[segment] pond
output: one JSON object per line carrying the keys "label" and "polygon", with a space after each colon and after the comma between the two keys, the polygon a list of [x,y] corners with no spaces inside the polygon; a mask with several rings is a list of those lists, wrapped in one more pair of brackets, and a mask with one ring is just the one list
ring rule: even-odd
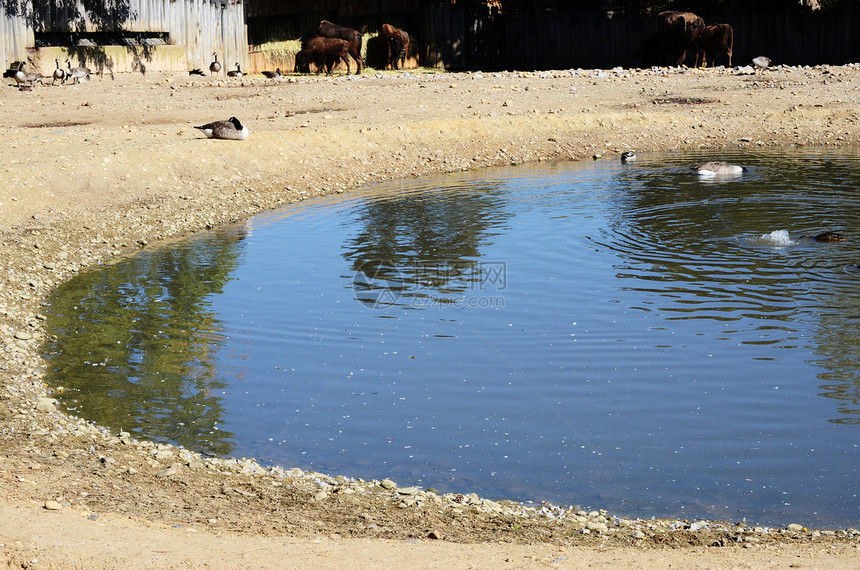
{"label": "pond", "polygon": [[[855,526],[860,517],[858,450],[860,430],[860,225],[860,152],[733,151],[719,156],[749,167],[740,177],[708,180],[691,174],[690,166],[712,159],[713,153],[647,154],[632,163],[608,160],[503,168],[382,184],[345,195],[303,202],[240,224],[169,243],[82,274],[58,289],[49,306],[48,383],[64,387],[61,403],[74,413],[104,425],[211,454],[255,457],[262,463],[435,488],[441,492],[478,492],[481,496],[605,508],[618,515],[726,519],[761,524],[800,523],[811,526]],[[830,244],[799,236],[837,230],[847,240]]]}

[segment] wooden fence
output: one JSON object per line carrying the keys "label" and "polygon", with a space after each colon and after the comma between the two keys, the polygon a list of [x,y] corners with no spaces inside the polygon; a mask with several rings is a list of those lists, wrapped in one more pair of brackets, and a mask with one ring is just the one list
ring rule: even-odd
{"label": "wooden fence", "polygon": [[[164,43],[185,46],[185,60],[181,67],[207,69],[213,54],[217,52],[226,72],[236,61],[243,65],[247,62],[247,35],[243,0],[117,0],[113,2],[88,2],[84,0],[13,0],[0,2],[0,66],[5,69],[14,61],[30,61],[33,66],[39,66],[38,47],[64,47],[76,58],[76,64],[87,65],[93,58],[98,64],[100,49],[107,41],[118,42],[134,54],[128,61],[136,61],[139,67],[150,61],[150,68],[159,69],[158,40],[163,38]],[[136,41],[141,34],[156,40],[143,43]],[[50,63],[49,73],[53,68],[53,58]]]}
{"label": "wooden fence", "polygon": [[[654,31],[654,18],[621,11],[586,11],[571,9],[521,14],[503,14],[481,11],[462,5],[425,7],[419,35],[420,59],[423,65],[454,69],[519,70],[582,68],[643,67],[671,62],[671,58],[644,48]],[[776,63],[810,65],[824,63],[840,64],[860,61],[860,42],[854,36],[860,28],[860,8],[846,8],[813,12],[802,8],[779,11],[760,11],[753,7],[748,10],[725,13],[701,14],[706,23],[730,23],[734,30],[734,64],[748,64],[754,56],[766,55]],[[693,64],[692,56],[688,56],[688,66]]]}

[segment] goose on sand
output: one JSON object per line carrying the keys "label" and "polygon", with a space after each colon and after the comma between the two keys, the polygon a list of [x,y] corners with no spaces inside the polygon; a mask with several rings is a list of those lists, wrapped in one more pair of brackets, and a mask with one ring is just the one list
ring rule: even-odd
{"label": "goose on sand", "polygon": [[717,161],[713,162],[709,162],[695,168],[695,170],[699,176],[705,177],[726,176],[735,176],[740,174],[744,171],[743,167],[723,161]]}
{"label": "goose on sand", "polygon": [[212,138],[232,140],[245,140],[248,135],[248,130],[246,126],[242,125],[236,117],[231,117],[225,121],[217,121],[200,126],[193,127],[199,129],[205,133],[207,137]]}
{"label": "goose on sand", "polygon": [[280,68],[276,68],[276,71],[272,72],[273,71],[263,71],[262,74],[266,77],[268,78],[277,80],[278,79],[282,76]]}
{"label": "goose on sand", "polygon": [[43,76],[39,73],[30,72],[26,72],[21,69],[15,72],[14,78],[19,87],[29,82],[29,87],[32,88],[36,81],[42,83]]}
{"label": "goose on sand", "polygon": [[61,82],[61,83],[65,80],[66,76],[66,71],[60,67],[59,60],[55,58],[56,68],[53,72],[52,76],[53,76],[52,84],[53,86],[58,78]]}
{"label": "goose on sand", "polygon": [[210,72],[210,76],[213,73],[218,73],[220,72],[222,68],[221,63],[218,62],[217,57],[217,53],[213,52],[214,61],[210,64],[209,68]]}
{"label": "goose on sand", "polygon": [[81,66],[72,68],[70,64],[70,60],[68,58],[66,61],[67,64],[66,75],[64,82],[70,79],[74,79],[74,84],[78,84],[81,79],[85,79],[89,80],[91,72],[89,68]]}
{"label": "goose on sand", "polygon": [[244,76],[240,68],[240,64],[238,62],[234,65],[236,65],[236,70],[232,70],[227,72],[228,77],[240,77]]}

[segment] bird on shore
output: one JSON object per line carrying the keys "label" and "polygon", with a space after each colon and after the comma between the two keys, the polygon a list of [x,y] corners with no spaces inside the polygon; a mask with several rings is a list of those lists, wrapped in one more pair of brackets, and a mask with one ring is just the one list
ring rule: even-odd
{"label": "bird on shore", "polygon": [[744,171],[743,167],[723,161],[712,161],[704,164],[694,168],[694,169],[699,176],[706,177],[729,176],[734,176],[739,175]]}
{"label": "bird on shore", "polygon": [[89,80],[91,71],[89,68],[83,66],[71,67],[70,58],[65,61],[67,62],[66,76],[63,81],[64,83],[70,79],[74,80],[74,84],[78,84],[82,78]]}
{"label": "bird on shore", "polygon": [[218,62],[217,56],[217,52],[213,52],[214,61],[209,65],[210,74],[215,73],[220,73],[222,68],[221,63]]}
{"label": "bird on shore", "polygon": [[203,71],[198,68],[196,68],[189,71],[189,75],[194,75],[203,76],[205,75]]}
{"label": "bird on shore", "polygon": [[242,125],[236,117],[231,117],[225,121],[217,121],[200,126],[193,127],[204,132],[208,138],[213,138],[231,140],[245,140],[248,135],[248,130],[246,126]]}
{"label": "bird on shore", "polygon": [[24,72],[23,67],[15,72],[14,78],[19,87],[24,86],[28,83],[30,88],[34,87],[36,81],[42,83],[43,76],[37,72]]}
{"label": "bird on shore", "polygon": [[637,156],[635,151],[626,151],[621,154],[621,162],[630,162],[635,161],[637,160]]}
{"label": "bird on shore", "polygon": [[845,241],[845,238],[838,233],[831,231],[826,231],[813,236],[808,234],[802,235],[800,239],[813,239],[816,241],[833,243]]}
{"label": "bird on shore", "polygon": [[56,68],[53,72],[52,77],[53,77],[52,84],[53,86],[58,78],[62,83],[66,77],[66,73],[65,69],[61,68],[59,63],[59,59],[55,59]]}
{"label": "bird on shore", "polygon": [[276,71],[272,72],[273,71],[263,71],[262,73],[265,77],[276,80],[280,79],[282,75],[280,68],[276,68]]}
{"label": "bird on shore", "polygon": [[231,70],[226,73],[230,77],[239,77],[239,78],[243,76],[243,73],[240,68],[240,64],[238,62],[234,65],[236,65],[236,70]]}
{"label": "bird on shore", "polygon": [[753,63],[756,69],[756,71],[760,70],[764,70],[768,68],[771,64],[771,60],[767,57],[763,56],[758,56],[752,60]]}

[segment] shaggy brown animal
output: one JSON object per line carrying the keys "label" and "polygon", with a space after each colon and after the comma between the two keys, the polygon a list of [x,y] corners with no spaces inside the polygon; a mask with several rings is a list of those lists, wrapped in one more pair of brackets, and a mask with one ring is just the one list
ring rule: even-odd
{"label": "shaggy brown animal", "polygon": [[384,39],[388,48],[388,65],[393,69],[400,69],[405,63],[407,52],[410,42],[410,38],[408,33],[400,29],[388,24],[383,24],[381,29],[380,34]]}
{"label": "shaggy brown animal", "polygon": [[732,67],[733,29],[729,24],[713,24],[705,27],[695,39],[695,43],[697,50],[697,68],[699,58],[701,55],[702,66],[707,67],[707,53],[713,53],[712,66],[715,65],[716,56],[721,53],[726,53],[728,58],[728,67]]}
{"label": "shaggy brown animal", "polygon": [[665,11],[658,14],[655,25],[656,37],[657,42],[664,51],[673,55],[680,54],[675,65],[680,66],[684,63],[688,50],[695,50],[695,41],[705,26],[704,21],[698,16],[690,12],[683,12]]}
{"label": "shaggy brown animal", "polygon": [[325,70],[327,75],[331,75],[334,67],[340,60],[345,63],[348,75],[350,70],[349,57],[349,43],[345,40],[336,38],[314,37],[309,40],[295,57],[295,73],[310,73],[310,63],[315,63],[317,76],[321,71]]}
{"label": "shaggy brown animal", "polygon": [[329,38],[333,38],[342,39],[348,42],[348,53],[357,62],[357,69],[356,74],[360,74],[363,68],[363,62],[361,54],[362,46],[362,33],[354,29],[338,25],[326,20],[321,20],[319,27],[319,36]]}

